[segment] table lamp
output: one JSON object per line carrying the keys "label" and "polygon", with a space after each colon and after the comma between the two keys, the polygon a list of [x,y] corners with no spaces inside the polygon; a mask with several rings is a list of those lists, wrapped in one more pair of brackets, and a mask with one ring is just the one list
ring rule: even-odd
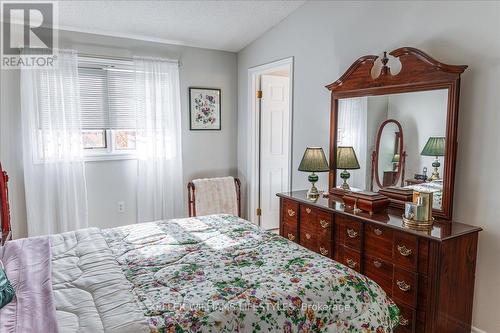
{"label": "table lamp", "polygon": [[421,153],[422,156],[435,156],[435,160],[432,164],[434,170],[430,178],[430,181],[436,180],[440,179],[438,168],[440,167],[439,156],[445,156],[445,137],[430,137],[428,140]]}
{"label": "table lamp", "polygon": [[302,159],[299,166],[298,171],[312,172],[308,177],[309,183],[310,181],[312,185],[308,192],[308,197],[312,198],[316,198],[320,195],[315,185],[319,178],[314,172],[324,172],[329,171],[329,166],[322,148],[320,147],[307,147],[305,151]]}
{"label": "table lamp", "polygon": [[360,169],[359,163],[356,156],[355,152],[352,146],[338,146],[337,149],[337,154],[336,165],[337,169],[344,169],[340,175],[344,182],[341,186],[342,189],[347,191],[351,189],[350,188],[346,180],[350,178],[350,173],[346,170]]}

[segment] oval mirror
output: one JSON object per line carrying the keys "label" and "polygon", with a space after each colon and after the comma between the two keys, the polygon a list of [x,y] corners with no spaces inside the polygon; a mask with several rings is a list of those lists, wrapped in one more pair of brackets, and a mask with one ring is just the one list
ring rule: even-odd
{"label": "oval mirror", "polygon": [[373,171],[375,180],[378,187],[382,188],[396,185],[402,176],[404,168],[403,139],[403,134],[401,124],[396,120],[392,119],[388,119],[381,124],[377,134],[376,145],[376,149],[374,153],[373,164]]}

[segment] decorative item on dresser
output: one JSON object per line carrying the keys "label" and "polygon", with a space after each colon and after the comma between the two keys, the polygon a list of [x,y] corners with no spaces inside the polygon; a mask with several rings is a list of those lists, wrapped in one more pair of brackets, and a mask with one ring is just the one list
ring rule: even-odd
{"label": "decorative item on dresser", "polygon": [[[330,156],[329,192],[334,195],[329,200],[321,198],[313,202],[307,200],[305,191],[278,194],[281,204],[280,234],[308,248],[338,261],[374,280],[390,295],[400,308],[400,324],[396,332],[419,332],[432,333],[457,332],[470,333],[471,327],[478,235],[481,228],[451,221],[456,158],[460,75],[468,67],[443,64],[416,48],[404,47],[388,53],[401,63],[401,71],[395,75],[390,71],[388,54],[384,52],[378,74],[374,75],[377,56],[370,55],[359,58],[339,79],[326,87],[331,91]],[[366,186],[356,192],[369,189],[375,179],[377,191],[390,199],[389,208],[384,212],[351,210],[352,198],[344,193],[338,196],[337,171],[340,162],[336,153],[346,134],[345,129],[368,131],[364,127],[356,128],[347,125],[350,110],[345,106],[363,97],[375,103],[361,103],[357,110],[373,131],[378,127],[377,146],[370,163],[362,163],[360,167],[363,175],[372,175],[372,182],[362,178],[356,182]],[[444,151],[443,173],[442,180],[404,186],[404,170],[411,174],[417,174],[427,162],[420,154],[426,143],[417,138],[446,137],[441,141]],[[431,193],[424,204],[427,214],[436,218],[424,231],[406,227],[403,218],[405,203],[413,200],[413,192]],[[382,183],[383,171],[397,171],[391,186]],[[356,149],[357,156],[369,156],[368,148],[364,147]],[[411,139],[411,145],[403,146],[402,131]],[[400,156],[397,168],[393,166],[395,153]],[[440,156],[441,152],[432,151],[433,156]],[[407,119],[419,119],[416,123]]]}
{"label": "decorative item on dresser", "polygon": [[470,333],[478,236],[480,228],[456,222],[438,221],[427,231],[418,231],[406,228],[400,212],[370,214],[363,212],[355,214],[351,211],[345,209],[342,202],[321,198],[311,203],[305,190],[279,194],[281,211],[280,226],[280,235],[307,248],[344,264],[377,282],[396,303],[400,309],[400,325],[394,332],[421,332],[432,333],[457,332]]}
{"label": "decorative item on dresser", "polygon": [[319,179],[315,172],[325,172],[329,171],[329,167],[325,156],[322,147],[307,147],[302,159],[298,168],[299,171],[312,172],[308,177],[309,182],[311,182],[311,187],[308,192],[308,196],[313,199],[318,197],[319,195],[318,189],[316,188],[315,184]]}
{"label": "decorative item on dresser", "polygon": [[371,215],[378,212],[385,212],[388,205],[389,201],[387,197],[379,193],[364,191],[359,191],[357,192],[349,192],[344,195],[343,200],[345,204],[345,208],[348,209],[355,211],[353,212],[363,211],[367,212]]}

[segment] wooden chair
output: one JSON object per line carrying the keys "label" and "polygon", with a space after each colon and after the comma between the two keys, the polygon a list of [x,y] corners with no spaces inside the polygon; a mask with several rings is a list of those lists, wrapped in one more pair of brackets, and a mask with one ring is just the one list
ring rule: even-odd
{"label": "wooden chair", "polygon": [[[188,189],[188,199],[189,217],[193,217],[197,216],[196,213],[196,208],[195,204],[196,192],[195,184],[193,182],[189,182],[187,187]],[[239,179],[234,177],[235,187],[236,192],[237,204],[238,216],[241,217],[241,183]]]}
{"label": "wooden chair", "polygon": [[11,239],[12,236],[10,220],[10,212],[8,196],[8,189],[7,184],[9,179],[7,173],[2,169],[1,162],[0,165],[0,220],[1,232],[0,245],[3,245],[6,241]]}

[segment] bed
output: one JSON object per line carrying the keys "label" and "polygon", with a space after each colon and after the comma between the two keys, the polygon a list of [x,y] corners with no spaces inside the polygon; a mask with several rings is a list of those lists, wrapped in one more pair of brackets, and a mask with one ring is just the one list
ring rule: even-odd
{"label": "bed", "polygon": [[379,286],[366,277],[336,262],[308,250],[271,232],[265,231],[251,223],[233,215],[214,215],[138,224],[103,230],[92,228],[49,236],[8,241],[1,257],[16,288],[17,298],[0,311],[0,332],[38,332],[42,326],[45,332],[254,332],[392,332],[398,321],[398,309]]}

